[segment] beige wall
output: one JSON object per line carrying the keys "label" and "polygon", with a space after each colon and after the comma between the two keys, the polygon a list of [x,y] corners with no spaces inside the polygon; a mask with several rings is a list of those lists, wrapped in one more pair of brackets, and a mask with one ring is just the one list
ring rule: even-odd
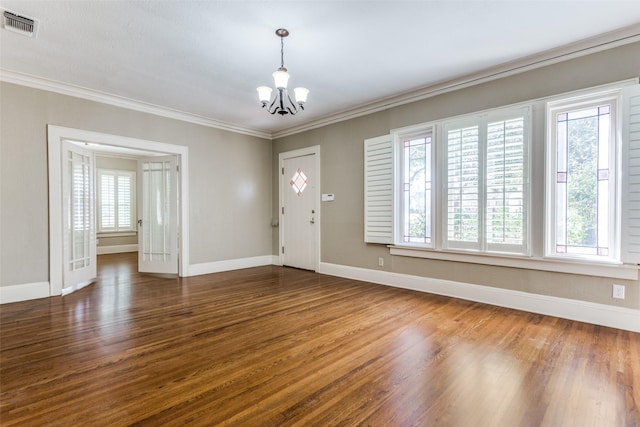
{"label": "beige wall", "polygon": [[[270,255],[272,250],[271,221],[271,142],[263,139],[202,126],[3,82],[0,86],[0,286],[49,281],[47,139],[47,124],[187,146],[189,150],[190,214],[190,263],[194,264],[249,257]],[[241,179],[237,179],[239,166],[242,171]]]}
{"label": "beige wall", "polygon": [[[96,169],[121,170],[137,172],[137,162],[135,159],[114,157],[100,155],[96,155],[95,164],[96,162]],[[98,235],[98,242],[97,246],[101,247],[127,245],[138,244],[137,232],[133,232],[137,235],[127,236],[110,236],[107,234]]]}
{"label": "beige wall", "polygon": [[[278,195],[277,168],[279,153],[297,148],[321,145],[322,191],[336,193],[335,202],[322,204],[322,261],[376,270],[378,256],[385,259],[383,270],[445,279],[640,309],[640,282],[508,268],[392,256],[384,245],[368,245],[363,242],[363,139],[388,133],[392,129],[636,77],[640,71],[640,42],[472,87],[284,138],[270,141],[7,83],[0,83],[0,286],[48,281],[48,195],[46,125],[50,124],[188,146],[190,162],[190,262],[194,264],[278,253],[278,232],[270,227],[272,217],[277,218]],[[627,284],[625,301],[611,300],[612,282]],[[538,179],[543,165],[534,165],[534,180]],[[534,228],[541,231],[541,218],[533,218]],[[532,191],[542,191],[539,180]],[[237,173],[239,166],[243,173],[238,180]]]}
{"label": "beige wall", "polygon": [[[335,201],[321,205],[321,262],[444,279],[606,304],[640,308],[640,281],[633,281],[453,262],[391,256],[385,245],[364,244],[363,238],[363,139],[386,134],[392,129],[502,106],[632,78],[637,78],[640,72],[640,43],[635,43],[456,91],[402,106],[275,140],[272,155],[273,170],[277,172],[279,153],[299,148],[316,145],[321,145],[321,192],[335,193]],[[532,164],[533,193],[542,194],[544,164]],[[612,300],[611,287],[613,282],[627,284],[625,300]],[[542,243],[542,218],[536,216],[533,220],[537,246]],[[533,137],[533,150],[542,151],[543,136]],[[277,215],[278,191],[273,192],[273,215]],[[277,253],[278,235],[274,232],[273,254]],[[275,172],[271,181],[274,189],[278,186],[278,176]],[[543,111],[534,111],[534,119],[543,120]],[[378,256],[385,259],[384,267],[377,267]]]}

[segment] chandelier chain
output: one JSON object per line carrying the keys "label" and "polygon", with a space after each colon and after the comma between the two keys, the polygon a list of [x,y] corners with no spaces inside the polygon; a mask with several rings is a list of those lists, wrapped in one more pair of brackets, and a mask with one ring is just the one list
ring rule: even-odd
{"label": "chandelier chain", "polygon": [[284,68],[284,58],[283,60],[284,54],[283,43],[284,37],[281,36],[281,68]]}

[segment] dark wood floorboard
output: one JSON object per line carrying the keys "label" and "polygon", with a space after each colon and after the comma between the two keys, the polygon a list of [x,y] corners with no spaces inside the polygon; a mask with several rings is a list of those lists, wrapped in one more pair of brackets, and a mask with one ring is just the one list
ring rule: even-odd
{"label": "dark wood floorboard", "polygon": [[98,282],[70,295],[0,306],[0,423],[4,426],[115,426],[136,425],[331,426],[344,425],[407,426],[640,426],[640,334],[400,289],[273,266],[269,266],[181,279],[137,274],[134,255],[100,255]]}

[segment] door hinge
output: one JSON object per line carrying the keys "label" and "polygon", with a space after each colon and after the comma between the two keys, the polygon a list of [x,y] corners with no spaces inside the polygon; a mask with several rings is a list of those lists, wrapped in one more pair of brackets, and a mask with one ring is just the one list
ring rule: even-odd
{"label": "door hinge", "polygon": [[284,216],[284,207],[283,208],[282,206],[281,211]]}
{"label": "door hinge", "polygon": [[282,254],[286,253],[285,252],[284,246],[282,246]]}
{"label": "door hinge", "polygon": [[282,175],[284,175],[284,167],[282,167]]}
{"label": "door hinge", "polygon": [[179,172],[180,172],[180,166],[178,165],[176,165],[176,171]]}

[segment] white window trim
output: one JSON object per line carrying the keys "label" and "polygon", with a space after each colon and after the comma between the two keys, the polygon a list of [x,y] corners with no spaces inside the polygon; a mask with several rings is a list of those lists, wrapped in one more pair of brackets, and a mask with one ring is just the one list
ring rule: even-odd
{"label": "white window trim", "polygon": [[[622,121],[619,113],[622,102],[621,97],[623,86],[619,85],[613,89],[601,91],[582,92],[575,96],[568,95],[548,101],[545,106],[545,168],[544,255],[546,259],[564,260],[614,265],[621,265],[621,177],[621,173]],[[554,116],[558,110],[565,110],[574,108],[587,107],[612,101],[611,139],[613,146],[610,150],[610,191],[616,195],[610,214],[612,222],[609,228],[611,253],[608,257],[604,256],[556,253],[555,245],[556,188],[555,184],[556,166],[556,123]]]}
{"label": "white window trim", "polygon": [[[97,176],[96,182],[97,192],[97,234],[104,237],[116,237],[136,235],[137,231],[136,214],[137,210],[136,201],[137,200],[136,193],[137,188],[135,171],[114,169],[106,169],[102,168],[96,170]],[[127,228],[118,228],[117,223],[117,218],[116,216],[114,229],[103,229],[102,224],[102,186],[100,177],[104,174],[118,176],[129,176],[131,180],[131,227]]]}
{"label": "white window trim", "polygon": [[529,257],[492,254],[475,254],[451,251],[436,250],[396,245],[389,246],[391,255],[460,262],[535,270],[592,276],[604,277],[629,280],[638,280],[638,266],[622,264],[601,264],[571,260],[552,259],[543,257]]}

